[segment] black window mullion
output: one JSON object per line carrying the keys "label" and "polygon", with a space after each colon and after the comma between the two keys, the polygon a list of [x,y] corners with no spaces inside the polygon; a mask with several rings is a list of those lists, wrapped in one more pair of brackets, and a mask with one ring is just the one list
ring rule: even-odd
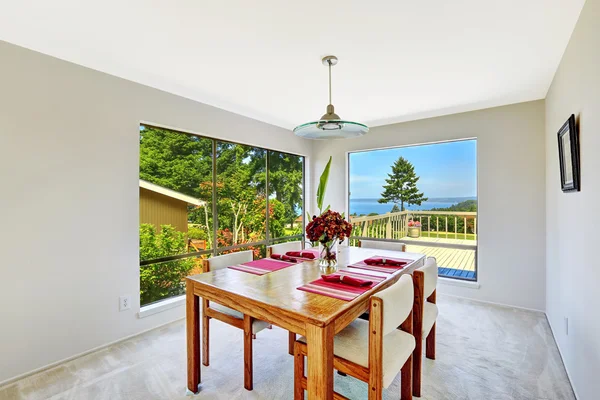
{"label": "black window mullion", "polygon": [[267,245],[268,245],[270,238],[270,233],[269,228],[270,224],[269,195],[270,194],[269,187],[269,159],[270,151],[265,149],[265,155],[266,153],[265,162],[266,171],[265,182],[266,210],[265,217],[266,215],[265,233],[265,237]]}
{"label": "black window mullion", "polygon": [[215,256],[217,255],[217,238],[218,224],[217,201],[217,192],[216,194],[217,186],[217,145],[216,140],[212,139],[212,203],[213,225],[213,234],[212,255]]}

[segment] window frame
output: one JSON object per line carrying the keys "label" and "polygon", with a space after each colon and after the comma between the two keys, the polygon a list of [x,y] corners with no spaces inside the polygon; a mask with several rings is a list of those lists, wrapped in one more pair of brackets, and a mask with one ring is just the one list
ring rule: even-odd
{"label": "window frame", "polygon": [[[139,251],[138,255],[139,267],[172,261],[208,255],[216,256],[224,252],[251,246],[268,246],[292,239],[302,240],[304,235],[300,234],[275,238],[270,237],[269,227],[270,223],[269,206],[269,152],[273,152],[285,154],[296,157],[300,157],[302,161],[302,201],[301,205],[302,227],[306,224],[305,216],[306,210],[306,162],[307,156],[303,155],[275,149],[263,147],[256,145],[228,140],[187,131],[158,124],[141,121],[138,125],[140,127],[148,127],[166,130],[175,133],[195,136],[201,139],[211,140],[212,148],[212,178],[211,203],[213,224],[212,229],[212,237],[215,238],[211,249],[143,260],[139,259]],[[237,145],[253,147],[265,151],[265,168],[266,174],[265,181],[266,205],[265,216],[265,239],[256,242],[246,243],[223,247],[218,247],[216,241],[218,229],[217,196],[217,146],[219,142]],[[142,305],[141,308],[157,304],[164,301],[178,297],[172,296]],[[138,200],[138,215],[140,205]],[[139,156],[138,158],[138,170],[139,168]]]}
{"label": "window frame", "polygon": [[[384,147],[356,150],[346,152],[346,214],[350,219],[350,213],[351,189],[350,185],[351,173],[351,167],[350,158],[351,154],[359,153],[372,152],[382,150],[396,149],[421,146],[469,141],[475,141],[476,157],[477,161],[475,171],[476,175],[477,195],[477,218],[479,215],[479,161],[478,157],[479,153],[477,137],[467,137],[429,142],[410,144],[397,145]],[[460,244],[450,244],[425,241],[418,241],[420,245],[453,249],[474,250],[474,278],[468,278],[440,275],[440,278],[455,281],[478,284],[479,280],[479,272],[478,249],[480,232],[479,225],[479,220],[477,220],[477,230],[476,244],[472,245]],[[350,245],[352,239],[361,240],[372,240],[386,242],[405,242],[405,241],[394,239],[386,239],[358,236],[350,236],[348,243]]]}

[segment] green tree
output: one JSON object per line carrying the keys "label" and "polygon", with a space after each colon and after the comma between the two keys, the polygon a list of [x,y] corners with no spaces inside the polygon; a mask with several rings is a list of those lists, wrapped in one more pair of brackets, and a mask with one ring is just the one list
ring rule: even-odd
{"label": "green tree", "polygon": [[477,200],[466,200],[459,203],[451,205],[450,207],[444,208],[432,208],[431,212],[432,211],[447,211],[476,212],[477,210]]}
{"label": "green tree", "polygon": [[[184,259],[166,262],[140,266],[140,300],[142,305],[184,293],[185,285],[182,280],[187,276],[194,266],[194,259]],[[185,251],[186,241],[184,233],[176,231],[171,225],[162,225],[160,233],[156,233],[156,227],[151,224],[141,224],[139,237],[140,243],[140,259],[144,260],[180,254]]]}
{"label": "green tree", "polygon": [[205,201],[205,206],[199,207],[190,207],[188,217],[190,222],[200,224],[205,231],[208,246],[212,248],[212,212],[211,208],[212,200],[212,140],[196,136],[149,126],[141,126],[140,131],[140,179],[198,198]]}
{"label": "green tree", "polygon": [[210,181],[212,176],[212,140],[153,127],[145,126],[140,131],[140,179],[198,198],[200,197],[200,184],[205,181]]}
{"label": "green tree", "polygon": [[399,207],[398,208],[397,204],[394,204],[392,208],[391,213],[396,213],[401,211]]}
{"label": "green tree", "polygon": [[414,167],[409,161],[401,157],[393,164],[391,172],[386,180],[387,184],[383,186],[384,191],[381,194],[381,198],[377,201],[380,203],[389,203],[400,204],[400,210],[405,211],[405,205],[420,205],[427,200],[423,193],[419,191],[416,184],[419,178],[415,173]]}

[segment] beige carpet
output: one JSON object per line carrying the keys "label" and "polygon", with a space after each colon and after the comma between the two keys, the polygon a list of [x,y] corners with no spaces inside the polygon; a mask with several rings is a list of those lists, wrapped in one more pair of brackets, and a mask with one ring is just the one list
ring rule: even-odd
{"label": "beige carpet", "polygon": [[[293,358],[287,354],[287,332],[276,328],[261,332],[255,342],[254,392],[243,390],[242,332],[217,321],[211,324],[211,366],[202,370],[202,391],[192,398],[186,395],[185,323],[180,321],[111,347],[27,378],[0,389],[0,399],[71,399],[108,400],[193,399],[291,399],[293,395]],[[542,313],[499,307],[439,295],[440,316],[438,323],[437,361],[424,359],[423,400],[453,399],[494,400],[575,399],[545,317]],[[335,374],[335,389],[351,399],[366,399],[367,385],[350,377],[342,377]],[[384,393],[384,399],[399,399],[399,376]]]}

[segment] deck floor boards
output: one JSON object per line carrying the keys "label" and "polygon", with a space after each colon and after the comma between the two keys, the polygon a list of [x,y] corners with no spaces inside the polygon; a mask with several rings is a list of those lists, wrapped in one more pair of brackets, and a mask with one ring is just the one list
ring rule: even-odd
{"label": "deck floor boards", "polygon": [[[415,244],[411,243],[407,243],[407,251],[410,252],[422,253],[436,258],[440,269],[439,274],[443,276],[453,277],[465,279],[475,279],[475,251],[466,249],[455,249]],[[475,244],[476,242],[467,240],[465,244]],[[457,241],[451,241],[454,243]]]}

